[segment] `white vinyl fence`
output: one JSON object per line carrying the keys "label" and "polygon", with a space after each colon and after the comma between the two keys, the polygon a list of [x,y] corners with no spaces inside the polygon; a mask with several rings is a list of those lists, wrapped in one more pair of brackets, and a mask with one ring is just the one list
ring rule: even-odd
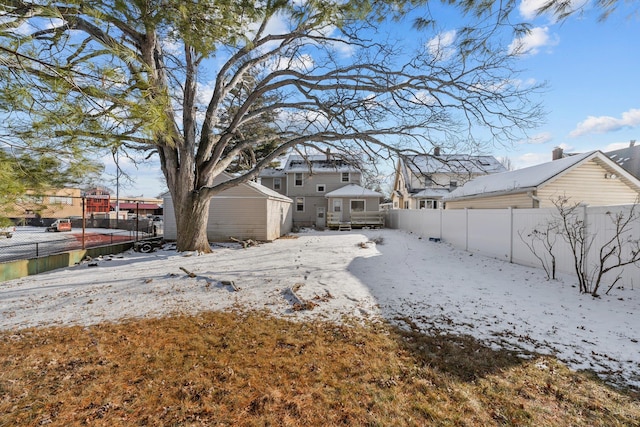
{"label": "white vinyl fence", "polygon": [[[541,262],[526,244],[533,245],[537,255],[549,263],[550,259],[547,251],[540,242],[529,236],[533,230],[546,231],[546,225],[560,217],[556,208],[547,209],[472,209],[450,210],[391,210],[387,212],[386,227],[413,232],[426,238],[438,238],[464,250],[527,266],[541,267]],[[620,212],[627,214],[631,211],[631,205],[624,206],[580,207],[578,213],[581,220],[585,221],[588,239],[594,239],[586,256],[586,268],[589,275],[598,264],[599,251],[615,233],[615,224],[611,217]],[[615,280],[619,275],[620,279],[615,285],[629,287],[640,286],[640,261],[636,263],[612,270],[604,276],[600,289],[603,293]],[[557,236],[552,251],[556,259],[556,272],[575,275],[573,253],[562,237]],[[629,227],[629,231],[621,238],[635,240],[640,239],[640,220],[636,219]],[[640,205],[635,205],[636,213],[640,213]]]}

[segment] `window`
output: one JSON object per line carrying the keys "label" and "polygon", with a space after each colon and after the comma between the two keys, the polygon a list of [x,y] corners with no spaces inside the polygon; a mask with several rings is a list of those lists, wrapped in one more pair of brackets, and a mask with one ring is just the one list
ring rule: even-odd
{"label": "window", "polygon": [[351,200],[351,206],[350,204],[351,210],[351,212],[364,212],[365,210],[365,201],[363,200]]}
{"label": "window", "polygon": [[419,209],[438,209],[438,204],[437,200],[420,200],[419,203]]}
{"label": "window", "polygon": [[71,197],[59,196],[51,196],[50,198],[49,196],[49,201],[51,204],[55,204],[72,205],[72,199]]}
{"label": "window", "polygon": [[425,187],[429,187],[433,185],[434,184],[433,181],[432,175],[424,175],[423,177],[424,181],[424,185]]}
{"label": "window", "polygon": [[450,181],[450,188],[453,189],[457,188],[458,184],[457,181]]}
{"label": "window", "polygon": [[325,192],[326,190],[326,186],[323,184],[318,184],[316,187],[317,192]]}
{"label": "window", "polygon": [[341,212],[342,208],[342,200],[340,199],[334,199],[333,202],[333,212]]}
{"label": "window", "polygon": [[295,173],[294,176],[294,186],[303,186],[303,173]]}
{"label": "window", "polygon": [[296,197],[296,211],[299,212],[304,212],[304,207],[305,201],[304,197]]}
{"label": "window", "polygon": [[273,185],[273,189],[276,190],[280,190],[281,188],[281,178],[274,178]]}
{"label": "window", "polygon": [[350,181],[349,172],[343,172],[341,175],[341,182],[348,182]]}

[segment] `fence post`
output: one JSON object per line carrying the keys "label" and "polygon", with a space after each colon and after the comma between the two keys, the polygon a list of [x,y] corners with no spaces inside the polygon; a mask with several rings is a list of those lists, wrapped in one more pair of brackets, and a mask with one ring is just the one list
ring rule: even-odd
{"label": "fence post", "polygon": [[583,277],[587,278],[588,271],[589,271],[588,267],[589,261],[588,259],[589,255],[589,248],[591,244],[589,237],[588,222],[588,213],[587,211],[588,205],[582,203],[583,213],[583,228],[584,232],[582,249],[583,253],[583,266],[582,264],[583,272]]}
{"label": "fence post", "polygon": [[469,251],[469,208],[465,208],[465,251]]}
{"label": "fence post", "polygon": [[509,263],[513,263],[513,259],[514,237],[514,220],[513,207],[509,207],[508,209],[509,219]]}

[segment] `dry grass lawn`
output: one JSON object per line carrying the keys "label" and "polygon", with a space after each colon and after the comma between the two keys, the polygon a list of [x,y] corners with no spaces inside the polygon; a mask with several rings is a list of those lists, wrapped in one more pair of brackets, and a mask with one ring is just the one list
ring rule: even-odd
{"label": "dry grass lawn", "polygon": [[505,425],[524,426],[640,426],[640,408],[637,392],[612,389],[587,374],[572,372],[552,358],[535,356],[525,361],[506,351],[492,351],[469,337],[426,336],[399,330],[387,325],[338,325],[327,323],[298,323],[272,317],[263,313],[212,312],[194,316],[181,316],[84,327],[62,327],[26,330],[0,334],[0,426],[75,426],[188,426],[192,425],[269,426],[351,425],[356,426],[425,426],[434,425],[469,426]]}

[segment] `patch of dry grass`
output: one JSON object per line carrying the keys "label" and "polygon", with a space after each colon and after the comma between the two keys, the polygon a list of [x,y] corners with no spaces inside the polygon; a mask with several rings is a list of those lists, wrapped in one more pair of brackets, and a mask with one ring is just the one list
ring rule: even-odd
{"label": "patch of dry grass", "polygon": [[550,357],[538,357],[525,361],[508,352],[495,352],[466,337],[427,336],[402,331],[386,325],[342,326],[326,323],[296,323],[257,313],[212,312],[195,316],[182,316],[94,326],[33,329],[0,335],[0,426],[39,425],[69,426],[74,425],[122,426],[129,425],[279,425],[288,426],[311,425],[401,426],[445,425],[618,426],[640,424],[640,407],[633,393],[614,390],[587,375],[571,372]]}

